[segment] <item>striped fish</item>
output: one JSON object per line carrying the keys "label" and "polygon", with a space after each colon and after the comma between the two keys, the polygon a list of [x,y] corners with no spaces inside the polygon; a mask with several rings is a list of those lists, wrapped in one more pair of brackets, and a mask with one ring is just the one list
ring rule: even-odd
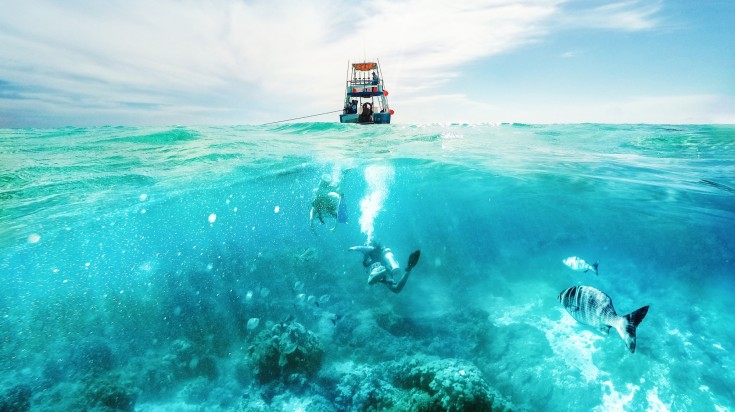
{"label": "striped fish", "polygon": [[591,265],[584,260],[576,256],[572,256],[567,258],[562,261],[567,266],[576,271],[581,271],[586,272],[592,270],[598,276],[598,262]]}
{"label": "striped fish", "polygon": [[619,316],[614,309],[611,298],[603,292],[593,287],[587,286],[573,286],[559,293],[558,299],[570,315],[579,322],[596,328],[604,334],[608,334],[611,327],[616,329],[632,354],[636,351],[636,329],[647,313],[649,306],[645,306],[625,316]]}

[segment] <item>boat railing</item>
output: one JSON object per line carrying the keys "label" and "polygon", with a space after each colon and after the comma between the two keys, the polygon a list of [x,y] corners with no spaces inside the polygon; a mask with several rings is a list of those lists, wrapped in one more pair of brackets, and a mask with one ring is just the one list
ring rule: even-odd
{"label": "boat railing", "polygon": [[[351,85],[352,84],[359,85],[374,85],[373,82],[373,80],[371,79],[365,78],[367,79],[363,79],[357,78],[359,79],[354,79],[350,80]],[[382,84],[382,80],[377,83]]]}
{"label": "boat railing", "polygon": [[347,87],[347,96],[358,96],[365,97],[383,95],[383,88],[382,84],[375,85],[371,84],[356,84],[348,82]]}

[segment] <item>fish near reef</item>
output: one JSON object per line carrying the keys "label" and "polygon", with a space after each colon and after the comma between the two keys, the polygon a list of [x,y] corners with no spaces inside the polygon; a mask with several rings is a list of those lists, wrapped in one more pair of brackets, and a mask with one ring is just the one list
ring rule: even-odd
{"label": "fish near reef", "polygon": [[635,353],[636,345],[636,329],[647,313],[650,306],[645,306],[625,316],[619,316],[614,309],[611,298],[603,292],[593,287],[587,286],[574,286],[564,290],[559,294],[558,299],[570,315],[579,322],[596,328],[604,334],[608,334],[611,327],[616,329],[631,353]]}
{"label": "fish near reef", "polygon": [[598,263],[589,264],[584,260],[576,256],[572,256],[567,258],[562,261],[565,265],[576,271],[582,271],[586,273],[587,271],[592,270],[598,276]]}

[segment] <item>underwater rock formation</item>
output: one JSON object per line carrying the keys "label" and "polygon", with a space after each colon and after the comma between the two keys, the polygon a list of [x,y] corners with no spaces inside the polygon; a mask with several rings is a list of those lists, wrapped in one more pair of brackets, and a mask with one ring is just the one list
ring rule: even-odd
{"label": "underwater rock formation", "polygon": [[0,395],[0,412],[22,412],[30,410],[30,400],[32,395],[32,391],[29,385],[20,384],[11,388]]}
{"label": "underwater rock formation", "polygon": [[248,353],[251,363],[253,374],[262,382],[268,382],[294,374],[303,374],[307,376],[312,376],[321,368],[324,352],[322,344],[316,335],[297,322],[287,324],[283,323],[275,324],[270,328],[259,333],[255,338],[252,345],[248,349]]}
{"label": "underwater rock formation", "polygon": [[447,411],[478,411],[486,412],[511,410],[512,405],[488,385],[478,368],[469,362],[455,359],[429,359],[415,358],[407,361],[397,362],[388,362],[372,367],[350,365],[348,372],[342,375],[336,387],[335,401],[348,410],[367,411],[403,411],[408,410],[420,412]]}
{"label": "underwater rock formation", "polygon": [[337,382],[336,386],[335,402],[342,406],[344,410],[357,411],[375,411],[398,410],[399,390],[387,381],[382,369],[378,367],[373,368],[365,365],[356,365],[351,362],[339,369],[346,369],[346,373],[334,377],[324,376],[328,379],[336,378]]}
{"label": "underwater rock formation", "polygon": [[501,411],[510,409],[508,404],[495,390],[490,387],[483,377],[479,369],[471,363],[454,359],[442,359],[424,363],[418,360],[413,360],[397,368],[394,375],[394,384],[407,390],[418,389],[431,397],[426,410],[457,411]]}
{"label": "underwater rock formation", "polygon": [[136,385],[147,394],[154,395],[159,395],[172,390],[182,382],[202,377],[210,381],[216,380],[219,374],[215,358],[207,353],[207,348],[203,347],[185,339],[177,339],[170,344],[160,358],[148,359],[136,366]]}
{"label": "underwater rock formation", "polygon": [[107,378],[88,382],[85,389],[87,404],[97,409],[95,410],[126,411],[133,412],[137,396],[129,387],[119,382],[119,378],[115,379],[109,377]]}
{"label": "underwater rock formation", "polygon": [[[33,394],[31,410],[48,411],[79,411],[110,412],[115,411],[134,412],[138,394],[134,386],[124,374],[110,373],[103,376],[87,376],[84,380],[76,382],[62,382],[50,388]],[[6,409],[10,411],[21,411],[24,409]],[[0,408],[0,411],[7,411]]]}

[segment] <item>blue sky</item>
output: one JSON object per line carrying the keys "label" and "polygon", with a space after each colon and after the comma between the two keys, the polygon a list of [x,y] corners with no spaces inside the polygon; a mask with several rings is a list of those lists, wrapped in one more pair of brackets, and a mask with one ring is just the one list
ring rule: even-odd
{"label": "blue sky", "polygon": [[[347,62],[380,59],[395,123],[502,122],[545,123],[595,122],[614,123],[735,123],[735,0],[624,0],[614,1],[592,0],[476,0],[470,1],[404,0],[338,1],[202,0],[20,1],[0,0],[0,127],[38,127],[116,125],[256,124],[341,109]],[[337,121],[337,113],[306,120]]]}

